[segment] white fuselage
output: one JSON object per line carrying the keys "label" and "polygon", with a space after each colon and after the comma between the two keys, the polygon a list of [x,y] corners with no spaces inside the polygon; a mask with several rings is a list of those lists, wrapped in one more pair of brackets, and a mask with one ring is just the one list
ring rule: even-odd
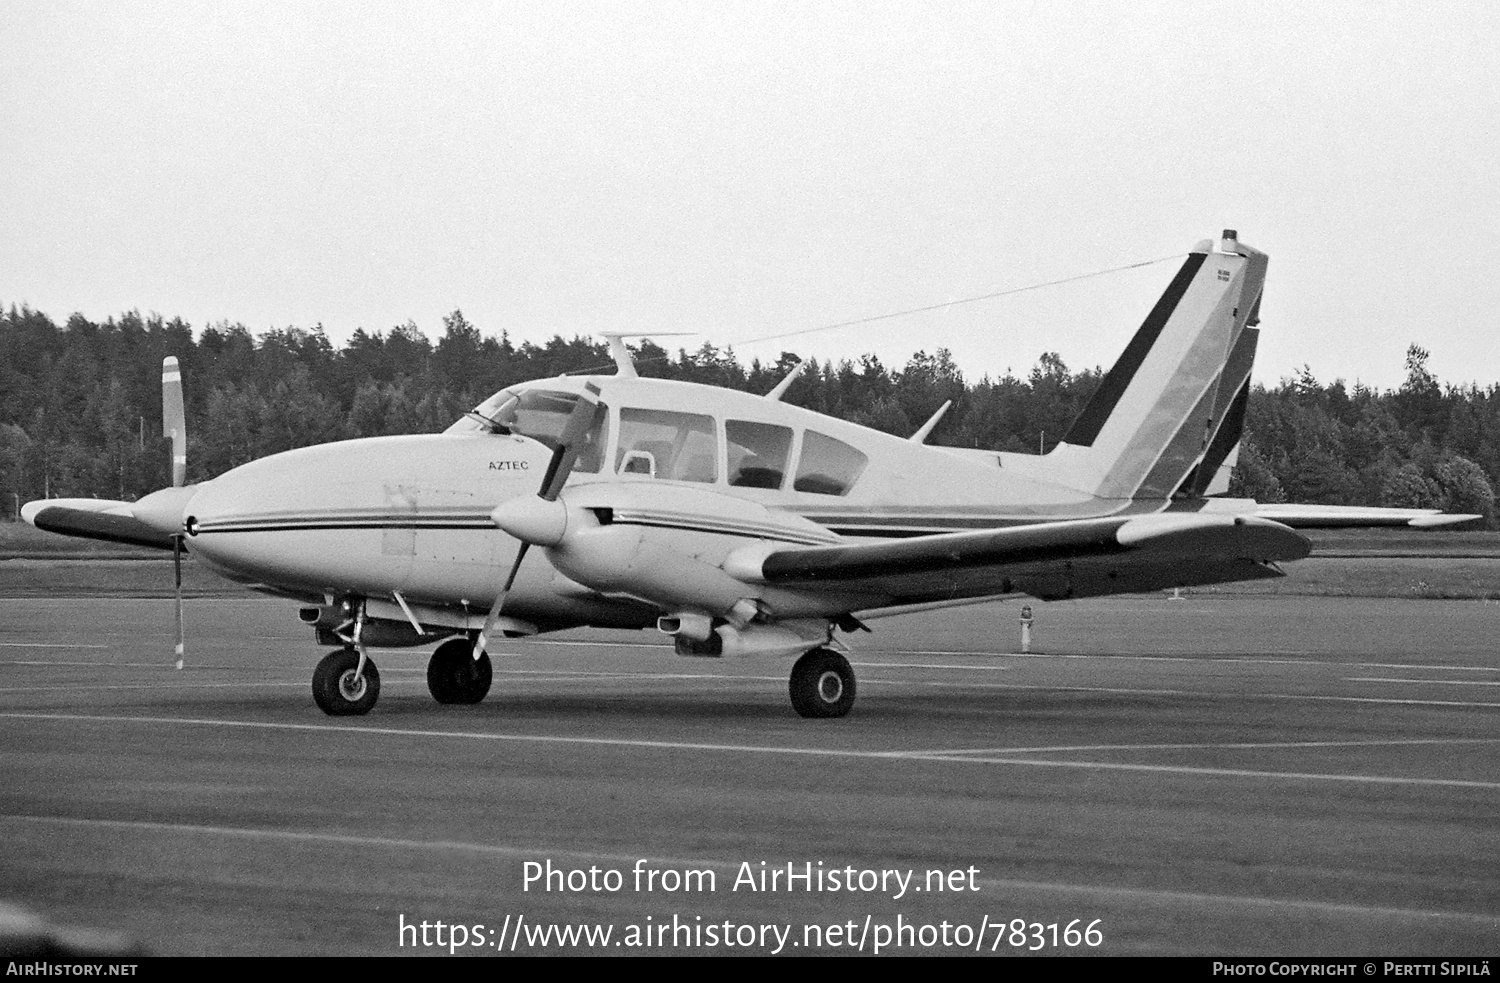
{"label": "white fuselage", "polygon": [[[1038,459],[926,446],[752,394],[687,383],[609,376],[555,378],[514,388],[577,394],[588,381],[598,386],[609,420],[592,472],[574,470],[563,497],[581,508],[627,508],[639,521],[628,542],[620,528],[595,530],[596,542],[610,544],[576,567],[558,552],[526,560],[507,603],[507,613],[545,630],[579,624],[639,627],[663,611],[689,608],[678,580],[701,584],[720,576],[728,557],[755,544],[836,543],[846,537],[887,538],[1142,510],[1141,503],[1101,499],[1043,478]],[[489,518],[496,505],[518,496],[535,496],[553,452],[529,436],[477,431],[353,440],[289,451],[246,464],[199,486],[184,509],[189,550],[229,576],[311,599],[402,597],[419,608],[485,612],[520,546]],[[835,614],[879,599],[819,596],[805,604],[791,596],[771,599],[782,617]],[[693,457],[667,440],[629,440],[633,436],[670,436],[670,414],[689,414],[695,422]],[[749,432],[776,449],[774,466],[753,471],[736,437]],[[680,558],[659,585],[641,581],[642,557],[658,552]],[[614,557],[628,578],[600,569],[600,557]]]}

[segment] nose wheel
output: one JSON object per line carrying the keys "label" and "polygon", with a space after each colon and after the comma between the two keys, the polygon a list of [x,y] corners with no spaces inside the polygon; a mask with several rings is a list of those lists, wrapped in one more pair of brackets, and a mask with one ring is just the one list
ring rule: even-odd
{"label": "nose wheel", "polygon": [[483,700],[492,682],[492,663],[487,653],[482,652],[478,661],[472,657],[473,644],[464,636],[445,641],[436,649],[430,659],[427,672],[429,690],[436,701],[442,704],[476,704]]}
{"label": "nose wheel", "polygon": [[327,655],[318,663],[313,675],[312,688],[314,703],[328,715],[361,715],[369,712],[378,699],[380,684],[379,672],[373,660],[366,658],[361,673],[359,653],[349,649],[341,649]]}
{"label": "nose wheel", "polygon": [[807,652],[794,664],[789,683],[789,692],[793,707],[800,716],[810,718],[832,718],[845,716],[853,707],[856,691],[855,676],[847,659],[831,649],[819,648]]}

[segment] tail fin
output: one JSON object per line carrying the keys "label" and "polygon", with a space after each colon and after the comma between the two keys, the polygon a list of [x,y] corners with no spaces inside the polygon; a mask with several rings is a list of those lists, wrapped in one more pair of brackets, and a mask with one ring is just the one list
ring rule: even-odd
{"label": "tail fin", "polygon": [[1048,458],[1058,479],[1102,498],[1157,500],[1198,496],[1220,484],[1214,478],[1236,450],[1242,430],[1258,333],[1258,315],[1268,256],[1238,242],[1234,230],[1226,230],[1218,242],[1206,240],[1196,246],[1074,424]]}

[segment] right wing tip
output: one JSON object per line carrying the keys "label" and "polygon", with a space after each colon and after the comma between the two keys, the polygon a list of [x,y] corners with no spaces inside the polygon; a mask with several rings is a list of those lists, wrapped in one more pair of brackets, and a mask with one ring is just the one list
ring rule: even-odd
{"label": "right wing tip", "polygon": [[1482,514],[1459,514],[1435,513],[1430,515],[1413,517],[1408,521],[1407,525],[1412,528],[1424,529],[1429,528],[1439,528],[1463,525],[1486,519]]}

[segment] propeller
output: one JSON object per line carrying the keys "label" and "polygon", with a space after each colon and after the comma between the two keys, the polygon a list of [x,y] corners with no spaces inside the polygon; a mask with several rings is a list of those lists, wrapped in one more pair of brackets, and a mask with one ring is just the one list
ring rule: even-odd
{"label": "propeller", "polygon": [[175,591],[175,620],[176,634],[175,651],[176,659],[175,668],[181,670],[184,666],[185,638],[182,591],[182,570],[181,559],[183,546],[181,533],[172,536],[173,548]]}
{"label": "propeller", "polygon": [[[163,433],[170,435],[172,443],[172,487],[179,488],[185,486],[186,468],[186,447],[187,441],[183,392],[179,363],[176,357],[168,356],[163,360],[162,379],[163,413]],[[185,636],[182,585],[182,557],[184,533],[180,528],[172,534],[175,584],[176,669],[180,670],[184,667]]]}
{"label": "propeller", "polygon": [[478,660],[497,629],[507,596],[513,586],[522,563],[531,545],[554,546],[561,538],[566,525],[566,509],[557,502],[589,432],[596,426],[599,415],[605,411],[598,401],[600,390],[593,382],[585,385],[561,433],[536,498],[513,499],[498,506],[492,515],[503,530],[521,541],[518,552],[501,589],[490,609],[484,627],[476,638],[472,651],[473,660]]}
{"label": "propeller", "polygon": [[181,487],[185,484],[186,464],[186,445],[187,439],[181,375],[178,358],[170,356],[163,360],[162,381],[163,405],[163,433],[170,436],[172,441],[172,487]]}

